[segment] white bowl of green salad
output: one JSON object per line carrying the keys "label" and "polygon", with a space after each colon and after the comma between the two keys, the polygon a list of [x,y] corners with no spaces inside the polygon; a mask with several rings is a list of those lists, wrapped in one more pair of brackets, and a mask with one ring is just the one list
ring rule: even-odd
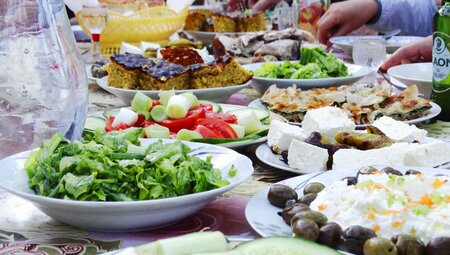
{"label": "white bowl of green salad", "polygon": [[126,132],[94,133],[84,137],[82,142],[78,141],[73,142],[63,139],[61,134],[56,134],[38,149],[17,154],[1,160],[0,179],[0,187],[34,204],[43,212],[57,220],[73,226],[89,230],[110,232],[137,231],[159,228],[177,223],[197,212],[218,196],[240,184],[253,173],[253,167],[250,159],[232,150],[214,145],[159,139],[145,139],[138,147],[139,141],[137,133],[131,129]]}

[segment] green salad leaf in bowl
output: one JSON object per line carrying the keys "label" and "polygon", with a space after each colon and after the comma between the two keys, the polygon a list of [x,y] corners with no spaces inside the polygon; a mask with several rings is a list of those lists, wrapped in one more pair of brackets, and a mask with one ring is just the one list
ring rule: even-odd
{"label": "green salad leaf in bowl", "polygon": [[286,79],[311,79],[326,78],[345,77],[350,76],[347,66],[331,53],[327,53],[320,47],[314,47],[310,48],[304,47],[301,50],[301,57],[300,61],[285,61],[284,63],[280,64],[272,62],[263,63],[259,69],[253,71],[253,73],[256,77]]}

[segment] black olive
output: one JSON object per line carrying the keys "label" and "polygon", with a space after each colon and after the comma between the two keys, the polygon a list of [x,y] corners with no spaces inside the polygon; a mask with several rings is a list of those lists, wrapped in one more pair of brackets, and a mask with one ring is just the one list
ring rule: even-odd
{"label": "black olive", "polygon": [[297,200],[298,203],[302,203],[308,205],[308,206],[316,199],[317,195],[318,194],[312,193],[310,193],[301,197]]}
{"label": "black olive", "polygon": [[430,255],[449,255],[450,253],[450,237],[437,237],[429,241],[426,247],[425,254]]}
{"label": "black olive", "polygon": [[284,208],[289,200],[297,200],[298,195],[297,194],[293,189],[288,186],[280,184],[275,184],[270,187],[268,194],[268,199],[271,204],[280,208]]}
{"label": "black olive", "polygon": [[290,225],[292,217],[296,214],[303,211],[308,211],[310,210],[309,206],[300,203],[296,203],[285,207],[282,212],[281,215],[286,224]]}
{"label": "black olive", "polygon": [[330,222],[323,225],[320,229],[320,233],[317,242],[328,246],[337,249],[340,244],[341,240],[341,236],[343,232],[343,231],[340,225],[334,222]]}
{"label": "black olive", "polygon": [[358,180],[356,177],[346,177],[341,180],[347,180],[347,186],[354,185],[356,185]]}
{"label": "black olive", "polygon": [[422,174],[422,172],[411,169],[410,169],[406,171],[405,174],[406,175],[417,175]]}
{"label": "black olive", "polygon": [[328,219],[324,214],[320,213],[321,212],[306,210],[308,211],[303,211],[296,214],[291,218],[291,225],[293,225],[295,221],[303,219],[309,219],[314,221],[319,227],[322,226],[327,223]]}
{"label": "black olive", "polygon": [[366,166],[368,167],[363,167],[359,169],[356,177],[358,177],[360,175],[370,175],[378,172],[380,171],[375,168],[370,166]]}
{"label": "black olive", "polygon": [[381,170],[387,174],[390,174],[399,176],[403,176],[403,174],[399,171],[391,167],[388,167],[384,168]]}
{"label": "black olive", "polygon": [[397,250],[397,254],[400,255],[423,255],[425,251],[425,247],[422,241],[414,237],[409,235],[401,234],[402,235],[397,235],[391,238],[392,241],[396,244]]}
{"label": "black olive", "polygon": [[358,255],[363,254],[363,246],[366,241],[371,238],[376,237],[376,235],[374,231],[370,229],[362,227],[363,226],[354,225],[356,226],[351,226],[344,230],[344,232],[342,236],[342,240],[343,242],[341,246],[341,249],[348,252],[353,253]]}

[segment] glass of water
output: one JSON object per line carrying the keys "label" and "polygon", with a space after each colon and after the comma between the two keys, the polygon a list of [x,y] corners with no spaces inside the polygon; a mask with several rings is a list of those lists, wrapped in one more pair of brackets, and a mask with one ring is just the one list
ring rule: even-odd
{"label": "glass of water", "polygon": [[362,39],[358,39],[354,41],[353,46],[353,50],[352,54],[354,63],[358,65],[369,67],[372,71],[370,75],[367,79],[368,80],[364,79],[364,81],[372,83],[375,81],[376,75],[377,70],[386,59],[386,41],[381,38],[366,38]]}

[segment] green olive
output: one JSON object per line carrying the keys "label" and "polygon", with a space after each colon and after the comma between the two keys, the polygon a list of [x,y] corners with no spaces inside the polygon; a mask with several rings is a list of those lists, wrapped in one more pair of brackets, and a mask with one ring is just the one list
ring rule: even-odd
{"label": "green olive", "polygon": [[364,255],[397,255],[397,249],[395,245],[392,241],[385,238],[375,237],[367,240],[364,244],[363,249]]}
{"label": "green olive", "polygon": [[292,217],[296,214],[303,211],[308,211],[311,209],[307,205],[299,203],[296,203],[285,207],[283,210],[281,215],[286,224],[290,225]]}
{"label": "green olive", "polygon": [[270,187],[268,194],[268,199],[271,204],[280,208],[284,208],[289,200],[297,200],[298,196],[295,190],[294,190],[288,186],[280,184],[275,184]]}
{"label": "green olive", "polygon": [[307,184],[303,191],[303,194],[306,195],[312,193],[316,194],[322,191],[325,187],[322,183],[316,182],[312,182],[312,183]]}
{"label": "green olive", "polygon": [[356,225],[355,226],[351,226],[344,230],[343,234],[342,235],[342,241],[343,241],[341,249],[348,252],[356,254],[363,254],[363,246],[366,241],[371,238],[376,237],[376,235],[373,230]]}
{"label": "green olive", "polygon": [[434,238],[427,243],[425,254],[430,255],[448,255],[450,252],[450,237],[436,237],[438,238]]}
{"label": "green olive", "polygon": [[308,194],[307,194],[299,198],[297,201],[299,203],[305,204],[309,206],[316,198],[317,196],[318,195],[314,193],[310,193]]}
{"label": "green olive", "polygon": [[328,222],[320,228],[320,234],[318,239],[317,242],[328,246],[337,249],[341,241],[341,236],[343,232],[343,231],[340,225],[334,222]]}
{"label": "green olive", "polygon": [[300,237],[308,240],[315,241],[316,241],[319,236],[319,228],[315,222],[311,220],[307,219],[301,219],[303,220],[298,220],[294,222],[293,229],[293,233],[295,237]]}
{"label": "green olive", "polygon": [[303,211],[294,215],[291,220],[291,224],[292,226],[294,222],[298,220],[305,219],[309,219],[315,222],[319,227],[324,225],[327,223],[328,219],[325,215],[319,212],[315,211]]}
{"label": "green olive", "polygon": [[425,251],[425,247],[422,241],[410,235],[401,234],[393,237],[390,239],[394,242],[397,247],[397,251],[398,255],[423,255]]}
{"label": "green olive", "polygon": [[399,176],[403,176],[403,174],[399,171],[391,167],[388,167],[384,168],[381,170],[387,174],[395,175]]}

